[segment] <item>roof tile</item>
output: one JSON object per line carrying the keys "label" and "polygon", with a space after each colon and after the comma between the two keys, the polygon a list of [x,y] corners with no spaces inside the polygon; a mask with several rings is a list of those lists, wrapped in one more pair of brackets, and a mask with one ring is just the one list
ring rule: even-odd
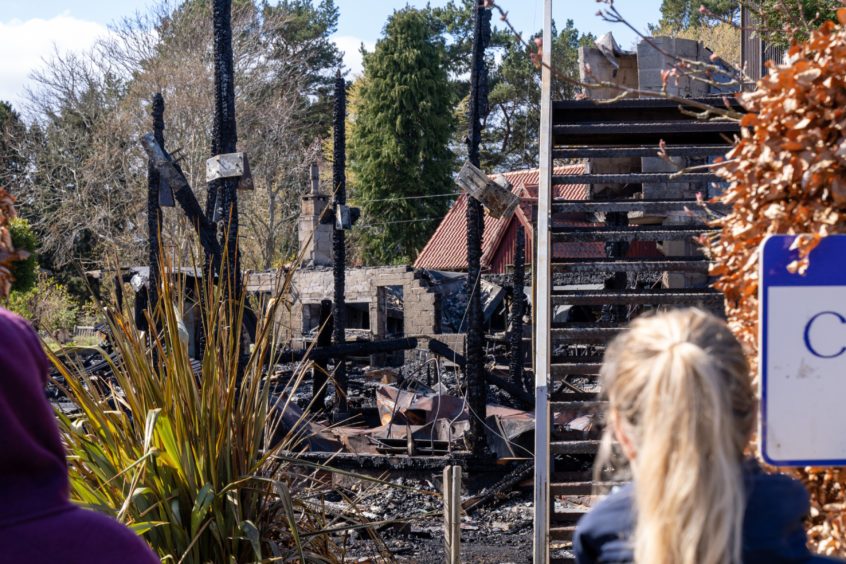
{"label": "roof tile", "polygon": [[[415,268],[425,268],[435,270],[467,270],[466,223],[467,196],[461,193],[413,264]],[[512,185],[512,192],[521,197],[521,209],[530,222],[532,202],[537,199],[539,179],[539,169],[532,169],[521,171],[509,172],[504,175]],[[497,247],[512,218],[494,218],[485,213],[482,249],[482,269],[489,268]],[[555,185],[553,189],[555,198],[578,200],[588,199],[589,186],[585,184],[577,185]],[[581,174],[585,172],[585,167],[582,163],[554,168],[554,175],[563,175]]]}

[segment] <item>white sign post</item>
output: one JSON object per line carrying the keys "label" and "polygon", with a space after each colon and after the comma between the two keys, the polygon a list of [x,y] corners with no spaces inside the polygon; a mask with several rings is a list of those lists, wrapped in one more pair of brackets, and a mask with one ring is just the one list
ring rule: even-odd
{"label": "white sign post", "polygon": [[799,254],[791,249],[795,236],[770,236],[761,246],[759,295],[760,311],[760,364],[761,408],[760,447],[763,458],[774,466],[839,466],[846,465],[846,327],[846,236],[826,237],[811,254],[810,267],[804,275],[792,274],[786,268]]}

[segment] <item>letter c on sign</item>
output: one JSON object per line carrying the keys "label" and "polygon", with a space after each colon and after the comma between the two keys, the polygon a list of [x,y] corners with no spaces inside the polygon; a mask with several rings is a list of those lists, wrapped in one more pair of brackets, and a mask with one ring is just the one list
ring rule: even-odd
{"label": "letter c on sign", "polygon": [[827,316],[834,316],[841,324],[846,325],[846,318],[842,315],[836,312],[830,311],[815,314],[808,322],[804,331],[804,344],[810,353],[819,358],[829,359],[838,357],[846,353],[846,346],[843,346],[837,353],[831,354],[822,354],[815,349],[811,342],[810,333],[812,326],[820,317]]}

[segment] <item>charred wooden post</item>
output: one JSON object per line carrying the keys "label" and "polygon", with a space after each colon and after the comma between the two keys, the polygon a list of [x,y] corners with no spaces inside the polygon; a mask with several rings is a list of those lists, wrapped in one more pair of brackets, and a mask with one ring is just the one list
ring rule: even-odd
{"label": "charred wooden post", "polygon": [[[152,159],[148,159],[148,229],[149,263],[148,301],[151,311],[155,312],[158,302],[158,298],[160,266],[160,237],[162,230],[162,212],[159,202],[159,190],[161,179],[160,175]],[[161,148],[165,148],[164,135],[164,101],[160,92],[153,95],[151,111],[154,138]]]}
{"label": "charred wooden post", "polygon": [[445,550],[445,560],[447,564],[460,564],[461,560],[460,548],[461,526],[461,494],[462,468],[458,466],[447,466],[443,472],[444,528]]}
{"label": "charred wooden post", "polygon": [[211,276],[220,271],[221,249],[216,234],[214,225],[206,217],[181,169],[158,143],[153,134],[148,133],[141,137],[142,145],[150,160],[158,172],[171,187],[175,198],[198,234],[202,246],[209,259],[211,269],[206,272]]}
{"label": "charred wooden post", "polygon": [[[346,141],[345,129],[346,107],[346,83],[339,70],[335,82],[333,180],[334,198],[333,207],[336,214],[346,205],[345,145]],[[333,340],[335,346],[345,344],[345,268],[346,264],[344,227],[336,221],[333,237],[333,273],[334,277]],[[344,358],[339,358],[336,363],[335,373],[336,389],[336,400],[335,411],[336,419],[345,419],[348,410],[347,399],[348,383]]]}
{"label": "charred wooden post", "polygon": [[[212,143],[212,157],[222,154],[236,153],[237,149],[237,134],[235,110],[234,75],[234,66],[232,46],[231,0],[214,0],[213,5],[215,112]],[[238,216],[237,193],[238,179],[229,177],[216,180],[210,183],[205,215],[214,217],[215,198],[220,197],[220,226],[223,234],[221,244],[224,255],[227,296],[231,298],[240,296],[242,285],[240,267],[240,256],[238,244]]]}
{"label": "charred wooden post", "polygon": [[[484,320],[480,293],[482,244],[484,224],[482,205],[476,198],[467,197],[467,240],[468,274],[467,285],[468,301],[467,362],[465,373],[469,408],[471,409],[469,440],[473,454],[481,456],[486,452],[486,436],[484,426],[486,415],[487,390],[484,375]],[[478,169],[480,165],[481,120],[487,109],[487,93],[488,79],[484,56],[491,32],[490,22],[491,12],[478,2],[475,15],[469,111],[470,127],[468,138],[468,161]]]}
{"label": "charred wooden post", "polygon": [[[312,408],[316,411],[321,411],[325,409],[325,401],[326,395],[328,367],[327,358],[315,359],[315,366],[313,370],[312,397]],[[317,339],[317,347],[318,351],[324,350],[332,345],[333,324],[332,313],[332,304],[331,300],[322,300],[321,303],[319,323],[319,331]]]}
{"label": "charred wooden post", "polygon": [[418,344],[417,338],[402,338],[381,341],[351,342],[338,345],[333,345],[326,348],[317,348],[309,350],[279,352],[275,357],[274,361],[278,363],[286,363],[299,362],[306,358],[314,360],[331,359],[338,359],[350,356],[367,356],[373,354],[388,353],[398,351],[415,349]]}
{"label": "charred wooden post", "polygon": [[[147,331],[149,327],[145,313],[148,309],[149,305],[149,289],[142,286],[140,290],[136,293],[134,305],[134,320],[136,328],[141,331]],[[155,356],[156,351],[155,348],[151,348]]]}
{"label": "charred wooden post", "polygon": [[367,356],[372,354],[387,353],[403,350],[407,350],[416,349],[418,342],[416,338],[402,338],[389,340],[370,342],[353,342],[341,344],[334,344],[327,349],[323,350],[313,351],[311,357],[316,359],[325,358],[332,358],[339,359],[351,356]]}
{"label": "charred wooden post", "polygon": [[525,282],[525,231],[523,227],[518,227],[517,234],[514,263],[514,270],[512,280],[513,294],[510,315],[510,332],[509,337],[511,357],[510,362],[510,375],[512,383],[520,388],[525,390],[524,373],[523,320],[525,313],[525,305],[526,301],[524,292]]}
{"label": "charred wooden post", "polygon": [[466,360],[463,355],[453,350],[446,344],[436,339],[429,339],[428,346],[429,351],[450,361],[458,366],[463,370],[466,368]]}

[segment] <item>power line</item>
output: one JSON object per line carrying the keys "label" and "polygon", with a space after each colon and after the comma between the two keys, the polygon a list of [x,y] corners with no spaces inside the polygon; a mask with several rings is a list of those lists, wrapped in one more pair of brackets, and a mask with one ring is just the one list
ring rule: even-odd
{"label": "power line", "polygon": [[441,217],[432,217],[430,218],[424,218],[405,220],[401,220],[382,222],[361,225],[360,227],[365,228],[376,227],[386,225],[398,224],[413,223],[430,221],[441,220]]}
{"label": "power line", "polygon": [[399,196],[387,198],[360,200],[353,198],[349,198],[357,204],[361,204],[378,202],[397,201],[421,199],[439,198],[446,197],[456,197],[460,195],[460,193],[449,193],[445,194],[424,195],[416,196]]}

